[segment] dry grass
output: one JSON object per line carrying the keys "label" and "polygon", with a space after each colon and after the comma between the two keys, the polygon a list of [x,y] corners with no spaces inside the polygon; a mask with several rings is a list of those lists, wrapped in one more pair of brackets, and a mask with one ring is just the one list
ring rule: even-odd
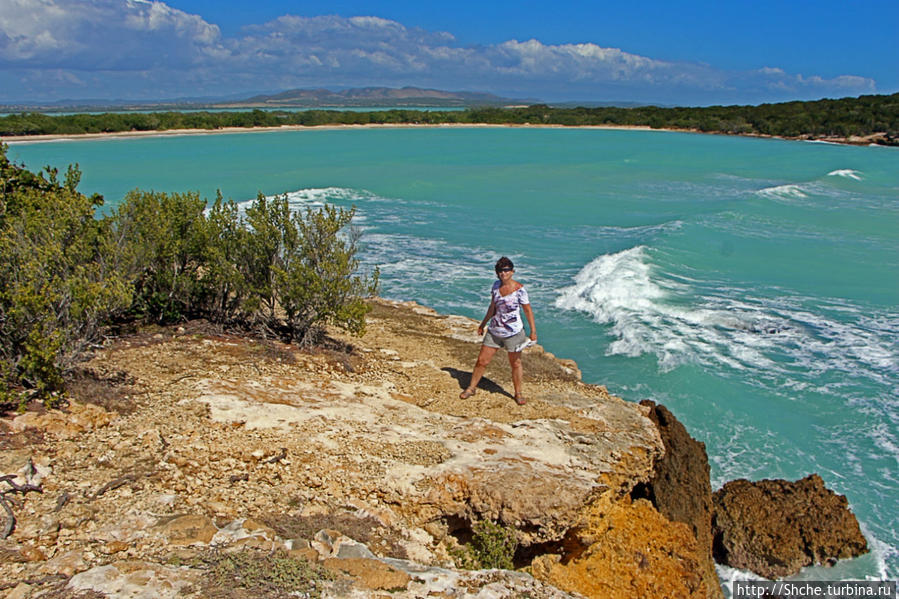
{"label": "dry grass", "polygon": [[408,559],[407,551],[400,542],[402,538],[400,532],[383,527],[374,517],[369,516],[361,517],[351,513],[339,511],[305,516],[286,514],[269,514],[261,520],[273,529],[283,538],[292,539],[297,538],[312,539],[317,532],[323,529],[336,530],[348,537],[365,544],[374,552],[385,557]]}
{"label": "dry grass", "polygon": [[322,590],[336,579],[334,575],[320,566],[304,559],[293,558],[282,552],[264,552],[251,550],[229,553],[212,550],[202,554],[189,565],[204,571],[203,581],[194,588],[183,589],[181,594],[195,594],[210,599],[292,599],[296,597],[318,598],[322,596]]}

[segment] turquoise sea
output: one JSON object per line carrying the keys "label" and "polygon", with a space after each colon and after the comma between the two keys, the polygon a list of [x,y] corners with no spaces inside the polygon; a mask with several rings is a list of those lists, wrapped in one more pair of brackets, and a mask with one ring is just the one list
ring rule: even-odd
{"label": "turquoise sea", "polygon": [[[652,399],[667,405],[708,448],[714,489],[733,478],[799,478],[816,471],[836,491],[847,496],[874,551],[830,569],[807,568],[799,579],[899,578],[899,149],[659,132],[571,129],[429,128],[425,129],[318,130],[13,144],[9,156],[34,168],[78,162],[83,172],[81,191],[103,193],[110,208],[134,187],[164,191],[197,190],[211,199],[217,189],[239,202],[264,194],[286,193],[295,207],[328,203],[357,206],[366,267],[381,266],[384,296],[423,303],[444,312],[480,318],[486,308],[494,260],[509,254],[533,300],[541,343],[551,352],[577,360],[587,381],[601,384],[628,400]],[[723,579],[755,576],[720,568]]]}

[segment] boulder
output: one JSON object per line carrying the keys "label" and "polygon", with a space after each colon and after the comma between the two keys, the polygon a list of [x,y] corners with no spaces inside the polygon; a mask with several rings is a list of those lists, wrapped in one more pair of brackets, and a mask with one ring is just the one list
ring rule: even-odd
{"label": "boulder", "polygon": [[57,554],[51,559],[42,564],[39,572],[51,575],[60,574],[64,576],[71,576],[87,569],[89,565],[82,551],[76,550],[72,550]]}
{"label": "boulder", "polygon": [[12,430],[18,433],[30,428],[37,429],[54,435],[62,439],[68,439],[76,437],[85,431],[107,426],[113,419],[115,415],[109,412],[100,406],[92,404],[83,404],[71,401],[66,411],[58,410],[51,410],[42,414],[29,412],[16,417],[12,423]]}
{"label": "boulder", "polygon": [[780,578],[796,574],[801,567],[816,564],[830,565],[836,560],[860,555],[868,551],[867,543],[860,530],[858,522],[848,507],[847,498],[826,488],[820,476],[814,474],[794,482],[778,479],[753,482],[743,479],[730,481],[713,494],[715,509],[713,523],[715,558],[721,563],[737,568],[749,570],[767,578]]}
{"label": "boulder", "polygon": [[72,577],[67,585],[68,589],[78,594],[89,592],[93,592],[103,596],[116,597],[127,597],[131,599],[173,599],[182,595],[181,590],[199,581],[199,572],[142,561],[122,561],[111,564],[92,568]]}
{"label": "boulder", "polygon": [[632,496],[646,498],[669,520],[687,524],[696,538],[702,557],[702,575],[709,593],[709,599],[723,598],[723,594],[715,567],[713,556],[712,512],[713,504],[709,474],[710,470],[705,445],[691,437],[686,429],[668,409],[649,400],[644,400],[639,403],[649,409],[648,416],[655,424],[659,431],[665,450],[664,456],[655,463],[652,475],[648,483],[637,486]]}
{"label": "boulder", "polygon": [[205,516],[190,514],[180,516],[161,522],[157,527],[158,532],[166,538],[169,544],[181,546],[196,544],[208,544],[216,534],[218,530],[212,521]]}
{"label": "boulder", "polygon": [[0,542],[0,563],[11,563],[40,562],[47,559],[45,553],[38,548],[28,544],[20,544],[5,540]]}
{"label": "boulder", "polygon": [[412,579],[408,574],[390,565],[376,559],[368,558],[328,558],[323,561],[323,566],[336,574],[349,576],[355,579],[355,584],[363,589],[390,591],[404,590]]}

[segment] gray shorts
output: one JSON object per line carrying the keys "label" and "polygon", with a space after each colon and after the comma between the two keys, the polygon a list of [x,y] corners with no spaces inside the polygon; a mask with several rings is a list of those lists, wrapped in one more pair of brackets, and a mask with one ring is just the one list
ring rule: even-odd
{"label": "gray shorts", "polygon": [[511,351],[525,342],[528,338],[523,329],[517,333],[508,337],[500,337],[488,331],[484,336],[483,345],[491,348],[504,349]]}

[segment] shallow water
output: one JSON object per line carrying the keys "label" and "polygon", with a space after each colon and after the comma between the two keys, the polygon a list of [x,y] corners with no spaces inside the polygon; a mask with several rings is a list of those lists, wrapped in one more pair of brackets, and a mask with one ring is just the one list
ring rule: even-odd
{"label": "shallow water", "polygon": [[[455,129],[323,130],[16,144],[8,153],[33,168],[79,162],[83,171],[82,191],[103,193],[110,208],[134,187],[167,191],[197,190],[211,198],[217,189],[238,201],[285,192],[296,207],[326,202],[358,207],[357,224],[364,229],[364,263],[381,267],[384,296],[421,302],[439,310],[481,318],[487,305],[493,263],[501,253],[512,257],[534,303],[541,343],[557,355],[576,359],[589,382],[601,383],[627,400],[653,399],[667,405],[707,447],[714,488],[735,477],[796,479],[817,471],[831,488],[846,495],[875,551],[830,570],[806,569],[800,578],[899,577],[899,206],[899,150],[660,132],[563,129]],[[722,567],[724,577],[744,575]]]}

